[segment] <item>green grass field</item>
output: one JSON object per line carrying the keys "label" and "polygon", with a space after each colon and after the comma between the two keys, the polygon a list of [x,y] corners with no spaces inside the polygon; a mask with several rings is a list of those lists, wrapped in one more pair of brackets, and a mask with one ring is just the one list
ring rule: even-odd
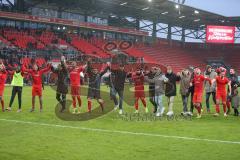
{"label": "green grass field", "polygon": [[[201,119],[196,119],[194,116],[192,120],[178,120],[135,121],[137,120],[128,121],[121,119],[116,112],[113,111],[101,117],[87,121],[64,121],[57,118],[55,111],[55,107],[57,103],[55,99],[55,91],[47,86],[44,91],[44,112],[40,114],[38,106],[36,112],[32,113],[28,112],[31,106],[31,87],[24,87],[23,94],[23,113],[17,113],[17,98],[15,100],[12,112],[0,113],[0,160],[77,160],[75,159],[87,160],[126,159],[131,160],[135,159],[140,160],[149,159],[154,160],[165,159],[172,160],[201,159],[232,160],[240,158],[240,117],[236,117],[230,116],[224,119],[223,115],[216,117],[205,113]],[[175,101],[174,109],[176,114],[180,114],[182,107],[180,96],[178,96]],[[6,87],[5,92],[5,104],[8,105],[11,91],[11,87]],[[125,105],[125,111],[134,113],[134,107]],[[87,109],[86,102],[86,97],[83,97],[83,108]],[[102,87],[103,90],[109,90],[105,87]],[[149,109],[153,107],[148,103]],[[166,107],[166,100],[164,102]],[[212,105],[212,112],[214,110]]]}

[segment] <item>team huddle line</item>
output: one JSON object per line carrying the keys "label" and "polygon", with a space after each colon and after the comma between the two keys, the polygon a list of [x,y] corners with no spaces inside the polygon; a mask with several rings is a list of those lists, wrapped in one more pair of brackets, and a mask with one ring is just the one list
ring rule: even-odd
{"label": "team huddle line", "polygon": [[[82,100],[80,95],[81,81],[82,76],[88,75],[88,92],[87,96],[88,108],[88,112],[91,113],[92,109],[92,100],[95,98],[104,112],[104,101],[101,97],[100,92],[101,80],[103,76],[107,77],[107,83],[110,89],[110,96],[115,105],[114,110],[119,110],[120,115],[124,114],[123,105],[123,95],[126,78],[130,78],[134,82],[135,113],[139,113],[139,106],[138,102],[141,101],[147,114],[149,111],[146,101],[144,90],[144,84],[149,83],[149,99],[153,107],[153,113],[158,117],[163,116],[165,109],[163,105],[163,96],[167,96],[167,103],[168,109],[167,116],[173,116],[174,114],[173,107],[174,99],[177,94],[176,83],[180,82],[180,92],[182,99],[183,107],[183,111],[181,114],[184,116],[192,116],[195,107],[197,111],[197,118],[201,118],[203,109],[202,100],[204,89],[205,87],[206,97],[206,107],[208,112],[210,113],[210,108],[209,99],[212,94],[216,112],[213,116],[219,116],[220,112],[220,102],[222,102],[224,114],[225,118],[230,112],[231,107],[233,107],[235,116],[239,115],[238,109],[239,103],[238,90],[239,84],[238,79],[234,70],[230,68],[230,75],[227,79],[227,70],[221,67],[214,71],[211,66],[207,66],[206,70],[203,75],[200,69],[196,68],[192,71],[185,69],[177,74],[173,73],[171,66],[167,66],[167,72],[165,75],[159,67],[153,67],[149,70],[143,70],[143,68],[138,68],[134,71],[127,73],[125,70],[124,65],[120,64],[118,69],[113,69],[110,62],[107,63],[104,68],[100,71],[91,64],[91,59],[89,58],[86,64],[78,67],[76,62],[73,61],[69,70],[64,56],[61,56],[61,63],[56,67],[49,63],[45,68],[41,69],[35,64],[32,65],[32,69],[24,65],[13,68],[5,67],[1,59],[0,64],[0,98],[3,112],[5,110],[4,105],[4,100],[3,96],[6,78],[8,74],[13,75],[11,84],[13,87],[9,105],[6,110],[11,111],[12,106],[16,93],[18,96],[18,112],[21,112],[23,80],[26,73],[31,75],[32,79],[32,107],[30,112],[35,112],[35,96],[39,97],[40,108],[40,112],[43,112],[42,97],[42,75],[50,70],[57,75],[57,82],[56,99],[62,106],[59,112],[64,112],[66,108],[66,95],[68,92],[68,86],[70,85],[72,100],[73,114],[78,114],[81,112]],[[188,109],[188,101],[189,97],[191,101],[190,109]]]}

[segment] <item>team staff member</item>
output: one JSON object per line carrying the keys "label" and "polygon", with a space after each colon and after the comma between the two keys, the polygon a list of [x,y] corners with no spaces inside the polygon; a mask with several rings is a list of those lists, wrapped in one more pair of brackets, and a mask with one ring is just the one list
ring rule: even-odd
{"label": "team staff member", "polygon": [[[232,91],[236,90],[234,91],[236,92],[231,92],[231,94],[229,94],[230,92],[229,87],[228,90],[227,105],[228,111],[227,109],[227,114],[231,113],[230,112],[231,104],[232,101],[237,101],[238,98],[237,89],[240,85],[239,81],[238,80],[238,76],[236,74],[234,69],[230,69],[230,72],[229,81],[231,81],[231,85]],[[236,111],[235,113],[236,115],[238,111]],[[231,106],[234,108],[237,108],[233,106]]]}
{"label": "team staff member", "polygon": [[[155,83],[153,83],[149,82],[149,100],[154,107],[154,109],[153,113],[157,113],[157,108],[158,108],[156,103],[155,100]],[[153,79],[155,77],[157,69],[156,67],[152,67],[149,73],[146,74],[146,75],[149,79]]]}
{"label": "team staff member", "polygon": [[239,116],[239,112],[238,109],[240,104],[239,101],[240,103],[240,98],[238,94],[238,87],[240,86],[236,85],[234,87],[233,85],[232,91],[232,95],[231,93],[232,99],[232,104],[231,102],[232,106],[232,107],[234,110],[234,116]]}
{"label": "team staff member", "polygon": [[[191,86],[190,84],[189,91],[188,91],[190,95],[190,112],[187,113],[191,116],[193,116],[193,112],[194,108],[193,101],[194,89],[194,85],[193,82]],[[194,68],[191,67],[189,71],[190,71],[191,76],[191,80],[190,80],[192,83],[194,76]]]}
{"label": "team staff member", "polygon": [[154,96],[155,94],[154,101],[156,103],[157,107],[156,116],[158,117],[163,115],[164,113],[165,107],[164,109],[163,100],[164,90],[165,84],[168,80],[164,74],[162,73],[160,68],[156,68],[156,72],[155,76],[151,79],[150,78],[146,76],[145,79],[148,83],[154,83],[155,87],[154,86],[155,91]]}
{"label": "team staff member", "polygon": [[110,96],[111,100],[115,101],[114,102],[114,106],[115,104],[114,109],[115,110],[119,109],[118,108],[118,101],[116,96],[115,95],[115,91],[116,93],[113,83],[115,79],[115,76],[109,71],[110,69],[109,67],[108,73],[110,73],[108,76],[107,78],[106,76],[106,84],[109,86],[110,90]]}
{"label": "team staff member", "polygon": [[92,67],[92,65],[89,58],[87,65],[87,69],[86,69],[88,77],[89,77],[88,94],[87,99],[88,97],[88,112],[91,113],[92,107],[92,100],[95,99],[96,99],[99,104],[103,112],[104,110],[104,101],[101,97],[100,95],[100,91],[101,77],[108,71],[108,67],[105,68],[104,71],[100,72],[99,73],[98,69]]}
{"label": "team staff member", "polygon": [[66,108],[66,95],[68,92],[68,82],[69,74],[67,68],[66,62],[65,61],[65,57],[62,56],[61,59],[61,64],[59,64],[57,69],[52,68],[53,73],[57,74],[58,79],[57,80],[57,86],[56,97],[57,101],[61,104],[62,108],[61,108],[60,112],[64,112],[64,111]]}
{"label": "team staff member", "polygon": [[115,70],[110,68],[111,72],[111,75],[114,76],[114,81],[112,81],[114,91],[113,89],[113,97],[117,98],[116,97],[118,93],[119,96],[119,101],[117,102],[116,100],[115,105],[116,106],[120,107],[119,108],[119,114],[123,114],[123,99],[124,85],[127,74],[124,69],[124,65],[122,64],[120,64],[119,69]]}
{"label": "team staff member", "polygon": [[[207,112],[210,113],[210,106],[209,101],[211,94],[212,96],[212,98],[215,105],[216,105],[216,83],[211,84],[207,81],[205,81],[205,86],[206,98],[206,102]],[[211,79],[212,80],[216,78],[217,74],[216,72],[212,70],[212,67],[208,65],[204,74],[204,76]]]}
{"label": "team staff member", "polygon": [[183,113],[182,111],[181,115],[185,115],[184,116],[188,114],[188,105],[189,89],[191,80],[191,76],[189,71],[186,69],[184,70],[183,70],[180,76],[181,77],[180,84],[180,93],[182,98],[183,106]]}
{"label": "team staff member", "polygon": [[172,116],[174,114],[173,109],[174,97],[175,99],[176,93],[176,82],[179,81],[180,81],[180,76],[175,74],[174,72],[173,74],[172,68],[171,66],[167,66],[167,71],[166,78],[168,79],[168,83],[166,84],[165,95],[167,97],[168,105],[168,111],[167,116]]}

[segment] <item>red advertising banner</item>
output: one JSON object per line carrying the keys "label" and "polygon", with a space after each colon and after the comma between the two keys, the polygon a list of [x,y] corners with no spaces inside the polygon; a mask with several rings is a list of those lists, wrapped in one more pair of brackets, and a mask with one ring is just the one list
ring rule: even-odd
{"label": "red advertising banner", "polygon": [[117,27],[101,25],[93,23],[81,22],[72,20],[57,18],[50,18],[35,16],[24,14],[8,12],[4,12],[0,11],[0,16],[1,18],[5,18],[17,20],[29,21],[41,23],[57,24],[61,25],[78,27],[94,29],[107,31],[114,32],[124,33],[129,34],[143,36],[148,36],[148,32],[140,31],[133,29],[129,29]]}
{"label": "red advertising banner", "polygon": [[234,43],[235,31],[235,27],[233,26],[213,26],[209,25],[211,26],[207,26],[206,35],[206,42],[209,43]]}

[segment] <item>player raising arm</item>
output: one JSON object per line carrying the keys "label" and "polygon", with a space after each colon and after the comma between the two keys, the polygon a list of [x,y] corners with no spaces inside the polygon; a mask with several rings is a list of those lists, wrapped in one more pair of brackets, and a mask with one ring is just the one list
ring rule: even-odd
{"label": "player raising arm", "polygon": [[39,69],[37,65],[38,64],[33,64],[33,69],[26,69],[25,66],[22,68],[23,72],[29,73],[32,77],[32,107],[30,111],[30,112],[34,112],[35,108],[35,97],[37,96],[39,97],[40,111],[41,113],[43,109],[42,102],[42,75],[47,72],[51,69],[51,65],[49,63],[46,68],[42,69]]}
{"label": "player raising arm", "polygon": [[70,80],[71,90],[71,94],[73,102],[72,101],[73,105],[73,114],[75,114],[77,109],[76,106],[76,98],[78,102],[78,112],[76,113],[80,113],[80,109],[82,102],[81,104],[80,89],[80,83],[81,79],[80,77],[80,73],[83,72],[86,67],[86,65],[78,67],[77,68],[77,64],[76,62],[72,62],[72,69],[70,71]]}
{"label": "player raising arm", "polygon": [[[119,107],[119,113],[120,115],[123,114],[123,95],[124,91],[125,81],[127,74],[127,73],[123,64],[120,64],[118,69],[113,69],[110,65],[111,77],[115,76],[114,77],[114,81],[112,80],[110,80],[112,84],[112,97],[114,101],[115,105],[114,111],[115,109],[116,111]],[[119,100],[117,100],[117,93],[119,97]]]}
{"label": "player raising arm", "polygon": [[88,97],[87,95],[88,101],[88,112],[91,113],[92,107],[92,99],[96,99],[98,103],[99,103],[102,110],[103,112],[104,110],[104,100],[101,98],[100,93],[100,89],[101,77],[107,72],[108,68],[107,66],[104,70],[105,71],[99,72],[97,68],[93,68],[91,63],[90,60],[92,59],[88,59],[87,66],[87,73],[89,78],[88,93]]}
{"label": "player raising arm", "polygon": [[57,80],[57,86],[56,97],[57,101],[61,104],[62,108],[61,107],[60,112],[64,112],[64,111],[66,108],[66,95],[68,92],[68,77],[69,79],[68,74],[67,65],[65,61],[65,57],[63,55],[61,58],[61,64],[58,65],[58,68],[54,69],[52,66],[52,69],[53,73],[57,74],[58,79]]}

